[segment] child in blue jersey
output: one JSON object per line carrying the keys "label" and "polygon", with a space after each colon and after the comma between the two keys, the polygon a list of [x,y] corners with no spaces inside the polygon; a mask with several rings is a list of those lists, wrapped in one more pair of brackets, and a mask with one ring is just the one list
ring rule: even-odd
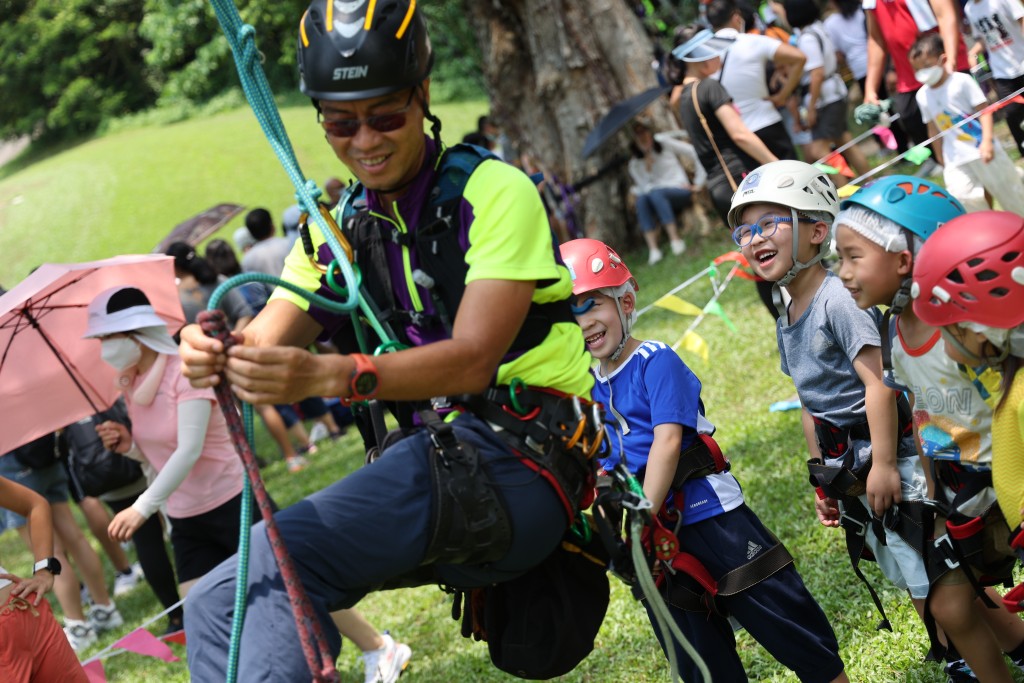
{"label": "child in blue jersey", "polygon": [[[933,475],[932,495],[946,510],[951,533],[938,523],[931,546],[948,557],[949,552],[963,559],[952,570],[934,577],[928,604],[932,616],[950,638],[959,654],[947,654],[949,679],[960,681],[965,669],[984,682],[1009,683],[1013,679],[1002,654],[1007,653],[1018,667],[1024,663],[1024,622],[1006,610],[985,608],[965,571],[995,578],[1008,571],[998,552],[1007,548],[1005,524],[1001,533],[987,512],[996,504],[990,473],[992,453],[991,426],[994,405],[999,399],[999,372],[989,367],[972,368],[953,361],[943,350],[940,331],[919,318],[910,302],[918,255],[930,236],[941,230],[963,230],[964,207],[944,188],[915,177],[895,175],[880,179],[844,200],[835,221],[837,245],[842,261],[838,274],[860,308],[890,304],[886,335],[891,348],[892,377],[886,378],[890,385],[909,391],[914,398],[913,419],[919,446]],[[982,554],[985,568],[982,572],[968,555],[971,528],[984,537]],[[1000,605],[1000,597],[991,586],[984,590],[992,604]]]}
{"label": "child in blue jersey", "polygon": [[[561,253],[573,279],[574,310],[590,354],[599,361],[592,397],[606,407],[605,421],[621,434],[622,450],[601,462],[607,470],[624,461],[628,470],[638,478],[660,521],[678,536],[680,551],[695,556],[716,581],[744,564],[756,572],[763,558],[784,555],[783,569],[757,577],[761,580],[729,597],[719,595],[715,603],[719,612],[684,607],[676,597],[682,593],[699,596],[703,590],[671,560],[675,572],[663,571],[671,615],[707,665],[714,681],[748,680],[734,643],[733,628],[723,614],[732,615],[772,656],[806,682],[847,681],[834,632],[778,540],[745,504],[739,482],[726,470],[677,482],[677,472],[685,469],[696,449],[703,449],[725,462],[711,435],[716,429],[705,417],[700,395],[701,383],[673,350],[658,341],[641,341],[629,335],[636,316],[636,282],[616,252],[595,239],[579,239],[561,245]],[[675,648],[683,680],[701,680],[699,668],[680,646]]]}

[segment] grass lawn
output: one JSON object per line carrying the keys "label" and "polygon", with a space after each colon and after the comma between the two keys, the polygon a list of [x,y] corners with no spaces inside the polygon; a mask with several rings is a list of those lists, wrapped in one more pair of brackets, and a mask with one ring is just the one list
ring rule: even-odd
{"label": "grass lawn", "polygon": [[[0,172],[0,281],[11,287],[32,266],[45,260],[86,260],[126,252],[147,251],[177,223],[221,200],[268,207],[276,214],[293,202],[288,183],[247,109],[198,121],[122,132],[89,142],[37,163]],[[922,662],[927,637],[907,597],[884,582],[873,563],[861,565],[881,596],[895,632],[876,632],[878,617],[868,595],[849,568],[841,532],[822,528],[816,521],[804,465],[806,450],[797,412],[769,413],[769,404],[793,396],[792,384],[779,370],[773,325],[749,282],[736,279],[719,300],[738,331],[732,332],[720,318],[709,316],[696,330],[709,344],[709,362],[683,351],[681,355],[703,381],[707,414],[754,511],[788,545],[805,580],[835,627],[851,681],[944,681],[938,665]],[[433,586],[372,595],[359,606],[378,628],[387,629],[413,648],[413,660],[405,680],[435,683],[515,680],[491,668],[485,645],[462,639],[450,617],[450,598]],[[668,669],[641,607],[614,578],[612,602],[592,655],[562,681],[640,683],[669,680]],[[283,507],[357,468],[362,462],[361,445],[354,430],[336,444],[325,445],[303,473],[289,474],[259,425],[256,447],[272,463],[263,471],[269,490]],[[645,306],[731,248],[724,233],[702,241],[692,238],[690,250],[682,257],[669,257],[653,267],[646,266],[646,253],[626,254],[641,285],[639,304]],[[284,117],[305,172],[318,182],[341,170],[324,144],[308,107],[285,109]],[[109,681],[176,683],[189,680],[185,665],[125,653],[105,661]],[[796,681],[743,631],[736,642],[752,681]],[[656,308],[641,318],[635,331],[640,337],[674,343],[692,319]],[[127,622],[123,633],[107,635],[90,655],[161,609],[145,586],[118,602]],[[460,138],[486,107],[482,105],[438,107],[450,141]],[[9,569],[24,572],[31,562],[16,533],[0,534],[0,562]],[[346,643],[338,663],[343,681],[363,680],[355,648]],[[702,308],[713,291],[705,278],[678,295]],[[184,648],[173,648],[184,659]]]}

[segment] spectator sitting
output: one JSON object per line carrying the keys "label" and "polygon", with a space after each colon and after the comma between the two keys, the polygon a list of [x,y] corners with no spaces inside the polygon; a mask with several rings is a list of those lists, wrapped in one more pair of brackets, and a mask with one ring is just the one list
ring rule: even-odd
{"label": "spectator sitting", "polygon": [[[634,141],[630,144],[633,156],[628,165],[629,172],[634,184],[630,191],[636,198],[636,209],[640,227],[649,250],[648,264],[654,264],[661,260],[662,254],[658,246],[658,226],[663,226],[669,237],[672,253],[678,255],[685,251],[686,245],[680,234],[675,218],[686,206],[690,205],[693,191],[705,183],[707,175],[697,158],[694,147],[671,133],[653,133],[648,125],[640,121],[635,121],[632,128]],[[689,156],[697,169],[696,183],[692,184],[677,155]]]}

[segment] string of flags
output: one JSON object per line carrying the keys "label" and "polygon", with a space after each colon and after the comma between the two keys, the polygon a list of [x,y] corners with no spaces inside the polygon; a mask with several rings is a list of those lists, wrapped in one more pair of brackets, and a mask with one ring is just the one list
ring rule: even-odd
{"label": "string of flags", "polygon": [[[678,341],[672,345],[673,350],[683,349],[701,357],[704,362],[709,362],[709,348],[707,343],[695,330],[708,314],[713,315],[719,318],[734,334],[738,329],[728,316],[718,300],[729,284],[736,277],[755,281],[755,276],[751,273],[749,264],[740,252],[728,252],[717,257],[705,268],[668,292],[646,307],[638,311],[638,318],[656,307],[679,315],[695,317]],[[700,307],[678,296],[676,293],[705,277],[709,277],[713,292],[712,296],[704,306]],[[722,264],[731,264],[724,278],[720,277]]]}
{"label": "string of flags", "polygon": [[182,600],[149,619],[141,625],[84,662],[82,666],[90,683],[108,683],[103,665],[103,659],[129,652],[157,658],[167,662],[176,662],[181,661],[166,643],[185,645],[185,631],[181,630],[162,637],[156,636],[145,628],[184,603]]}

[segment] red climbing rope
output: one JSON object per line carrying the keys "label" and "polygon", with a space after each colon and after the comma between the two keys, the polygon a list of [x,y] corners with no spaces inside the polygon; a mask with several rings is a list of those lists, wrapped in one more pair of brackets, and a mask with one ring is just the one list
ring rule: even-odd
{"label": "red climbing rope", "polygon": [[[269,542],[283,579],[297,627],[304,656],[316,683],[336,683],[339,679],[319,620],[306,593],[274,519],[269,497],[260,475],[259,469],[245,434],[244,426],[228,384],[226,376],[221,373],[219,382],[214,389],[237,453],[241,458],[267,531]],[[228,331],[224,313],[218,310],[200,312],[197,320],[205,334],[222,342],[226,351],[235,341]]]}

